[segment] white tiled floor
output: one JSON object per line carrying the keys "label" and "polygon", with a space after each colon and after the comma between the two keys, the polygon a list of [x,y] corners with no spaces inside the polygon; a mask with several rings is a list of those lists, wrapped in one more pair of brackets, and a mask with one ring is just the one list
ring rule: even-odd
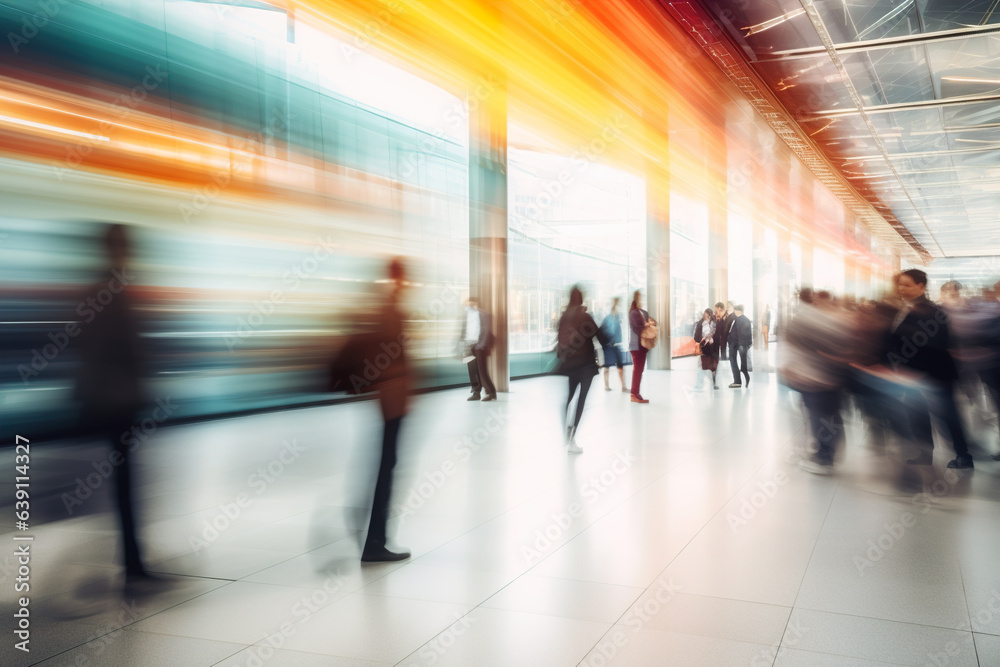
{"label": "white tiled floor", "polygon": [[[32,653],[14,651],[9,637],[0,648],[2,665],[219,665],[224,667],[354,665],[812,665],[1000,665],[1000,463],[981,459],[972,475],[944,477],[944,451],[935,470],[904,470],[895,451],[886,454],[868,446],[864,424],[854,423],[837,476],[813,477],[794,466],[804,435],[796,401],[766,373],[756,373],[750,389],[692,393],[693,365],[684,359],[673,372],[649,372],[642,391],[653,402],[635,406],[620,391],[604,392],[597,378],[579,434],[583,455],[566,454],[559,413],[565,389],[559,377],[518,381],[495,403],[467,403],[461,389],[419,396],[403,429],[390,532],[414,557],[403,563],[363,566],[359,561],[380,437],[376,405],[359,403],[164,428],[138,453],[143,541],[151,570],[171,575],[172,583],[140,595],[122,595],[115,523],[104,486],[71,516],[61,513],[63,485],[50,492],[48,523],[36,525],[32,579]],[[100,448],[56,443],[40,448],[34,464],[77,458],[84,467],[106,455]],[[0,558],[3,608],[13,609],[11,558]],[[278,459],[287,440],[304,448],[294,459]],[[996,451],[995,433],[973,431],[980,444]],[[13,451],[3,450],[0,460],[10,471]]]}

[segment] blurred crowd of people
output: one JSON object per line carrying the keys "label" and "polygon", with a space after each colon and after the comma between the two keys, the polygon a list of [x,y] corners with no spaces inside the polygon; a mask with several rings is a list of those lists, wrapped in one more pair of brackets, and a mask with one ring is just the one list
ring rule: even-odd
{"label": "blurred crowd of people", "polygon": [[996,291],[1000,284],[973,297],[963,297],[962,285],[952,280],[941,287],[938,304],[927,293],[927,274],[915,268],[894,276],[892,292],[879,301],[840,299],[825,291],[800,290],[798,307],[785,328],[784,344],[779,347],[778,368],[780,380],[801,395],[809,426],[810,445],[800,467],[817,474],[830,474],[844,438],[844,413],[852,406],[866,418],[870,436],[879,444],[894,444],[902,451],[908,465],[932,465],[935,446],[932,423],[955,451],[947,465],[950,469],[973,469],[968,426],[974,420],[995,421],[1000,379],[1000,306]]}

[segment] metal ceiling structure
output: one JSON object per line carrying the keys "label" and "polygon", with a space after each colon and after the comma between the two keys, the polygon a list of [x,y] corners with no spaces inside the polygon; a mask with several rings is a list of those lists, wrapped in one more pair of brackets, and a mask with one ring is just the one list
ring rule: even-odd
{"label": "metal ceiling structure", "polygon": [[911,244],[935,257],[1000,255],[1000,0],[699,0],[702,8],[742,51],[745,59],[803,131],[858,192],[896,228],[904,227]]}

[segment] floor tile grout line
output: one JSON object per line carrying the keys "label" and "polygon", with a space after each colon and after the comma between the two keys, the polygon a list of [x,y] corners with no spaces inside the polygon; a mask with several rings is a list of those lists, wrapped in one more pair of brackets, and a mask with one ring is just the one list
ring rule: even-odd
{"label": "floor tile grout line", "polygon": [[[190,598],[178,602],[141,619],[137,619],[131,622],[97,636],[90,638],[83,642],[52,655],[39,662],[50,660],[66,653],[80,648],[87,645],[96,640],[104,637],[112,633],[127,629],[136,624],[154,617],[164,612],[208,594],[226,587],[226,586],[236,582],[232,580],[216,579],[212,579],[216,581],[226,581],[226,584],[198,594]],[[212,578],[184,575],[172,575],[175,576],[184,576],[191,579],[210,579]],[[167,635],[174,637],[179,637],[182,635]],[[31,665],[35,665],[39,663],[31,663]]]}
{"label": "floor tile grout line", "polygon": [[[776,459],[778,455],[774,455],[767,458],[758,468],[748,475],[747,480],[727,499],[722,503],[720,507],[684,545],[677,553],[657,575],[649,585],[633,601],[611,626],[584,655],[583,659],[578,663],[578,667],[582,664],[583,660],[596,648],[630,610],[637,600],[646,594],[649,590],[676,559],[701,533],[708,524],[712,522],[739,493],[742,488],[757,474]],[[721,436],[712,444],[715,444],[731,436],[731,432]],[[789,435],[790,442],[802,427],[802,425]],[[659,481],[665,474],[653,481]]]}

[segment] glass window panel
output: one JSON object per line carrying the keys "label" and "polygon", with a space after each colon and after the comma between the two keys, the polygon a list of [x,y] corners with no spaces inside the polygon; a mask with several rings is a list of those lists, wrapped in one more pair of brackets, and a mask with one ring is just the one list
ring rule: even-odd
{"label": "glass window panel", "polygon": [[1000,89],[1000,35],[982,35],[958,40],[950,40],[927,44],[926,48],[942,98],[958,97],[969,95],[996,95]]}
{"label": "glass window panel", "polygon": [[815,248],[813,262],[813,287],[817,290],[825,290],[834,295],[842,295],[844,291],[844,285],[845,269],[842,255],[836,254],[822,248]]}
{"label": "glass window panel", "polygon": [[834,43],[843,43],[917,34],[921,31],[914,0],[870,0],[860,3],[848,3],[841,0],[816,0],[816,6]]}
{"label": "glass window panel", "polygon": [[704,309],[710,306],[708,299],[708,208],[706,203],[686,197],[673,191],[670,197],[670,249],[672,349],[672,356],[682,356],[694,354],[693,329]]}
{"label": "glass window panel", "polygon": [[508,155],[508,260],[509,336],[511,377],[544,373],[552,366],[558,321],[566,305],[570,286],[581,285],[586,305],[599,323],[608,313],[613,296],[620,297],[619,311],[624,319],[632,290],[645,288],[645,185],[640,177],[602,165],[589,164],[584,168],[570,157],[509,148]]}
{"label": "glass window panel", "polygon": [[746,249],[753,249],[753,224],[750,219],[737,212],[730,211],[728,219],[728,300],[736,304],[753,304],[753,268],[752,264],[753,254]]}
{"label": "glass window panel", "polygon": [[935,99],[934,88],[923,48],[918,45],[886,49],[877,49],[860,53],[850,53],[842,55],[842,60],[856,89],[866,106],[903,103]]}

